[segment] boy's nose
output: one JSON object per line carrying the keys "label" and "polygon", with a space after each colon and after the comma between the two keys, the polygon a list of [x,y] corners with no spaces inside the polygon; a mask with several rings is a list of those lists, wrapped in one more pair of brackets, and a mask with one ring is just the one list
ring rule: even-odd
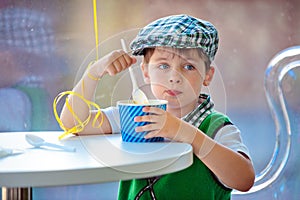
{"label": "boy's nose", "polygon": [[170,79],[170,81],[169,79],[170,83],[178,83],[182,82],[178,79]]}
{"label": "boy's nose", "polygon": [[178,74],[179,73],[175,71],[173,72],[172,73],[169,79],[169,82],[172,84],[176,83],[177,84],[182,82],[182,77]]}

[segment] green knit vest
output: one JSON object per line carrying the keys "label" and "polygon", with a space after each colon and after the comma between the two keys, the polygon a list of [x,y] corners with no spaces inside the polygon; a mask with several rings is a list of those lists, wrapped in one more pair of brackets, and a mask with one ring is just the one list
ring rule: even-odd
{"label": "green knit vest", "polygon": [[[186,199],[191,200],[195,199],[212,200],[227,200],[231,198],[231,189],[226,188],[220,183],[209,169],[203,164],[201,160],[194,155],[193,157],[194,161],[191,166],[181,171],[161,176],[152,186],[155,198],[159,200],[177,200],[184,200]],[[213,112],[205,118],[198,128],[209,136],[213,138],[218,130],[224,126],[231,123],[228,117],[218,112]],[[118,199],[123,200],[130,200],[135,199],[138,193],[149,184],[149,179],[133,179],[135,180],[123,181],[120,182],[119,193]],[[139,198],[145,200],[152,199],[150,190],[146,190]]]}

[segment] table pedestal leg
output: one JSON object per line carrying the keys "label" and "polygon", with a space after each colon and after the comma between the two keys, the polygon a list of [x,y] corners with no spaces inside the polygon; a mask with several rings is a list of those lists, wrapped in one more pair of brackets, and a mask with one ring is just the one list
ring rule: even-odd
{"label": "table pedestal leg", "polygon": [[32,198],[31,188],[10,188],[2,187],[2,200],[31,200]]}

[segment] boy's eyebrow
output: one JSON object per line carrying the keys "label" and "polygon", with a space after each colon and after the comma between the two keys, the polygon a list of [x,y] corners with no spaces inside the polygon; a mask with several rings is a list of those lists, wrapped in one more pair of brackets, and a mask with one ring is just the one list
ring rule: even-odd
{"label": "boy's eyebrow", "polygon": [[202,60],[198,60],[194,58],[187,58],[186,60],[187,62],[195,64],[196,63],[200,63],[198,62]]}
{"label": "boy's eyebrow", "polygon": [[157,61],[158,59],[158,61],[162,60],[163,61],[167,61],[169,59],[166,57],[158,57],[153,59]]}
{"label": "boy's eyebrow", "polygon": [[[179,56],[181,59],[186,61],[190,63],[198,63],[198,60],[196,58],[192,57]],[[169,57],[172,55],[168,56],[165,56],[161,55],[153,59],[156,61],[168,61],[169,59],[173,59]]]}
{"label": "boy's eyebrow", "polygon": [[188,62],[193,62],[191,63],[198,62],[198,57],[196,57],[188,55],[181,55],[180,58],[187,61]]}
{"label": "boy's eyebrow", "polygon": [[160,53],[159,56],[155,56],[154,59],[157,60],[167,61],[168,60],[173,58],[171,57],[175,57],[171,55],[173,54],[170,54]]}

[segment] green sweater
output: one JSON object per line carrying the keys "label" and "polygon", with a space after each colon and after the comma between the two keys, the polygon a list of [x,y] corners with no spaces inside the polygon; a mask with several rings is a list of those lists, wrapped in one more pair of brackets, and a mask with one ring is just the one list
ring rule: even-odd
{"label": "green sweater", "polygon": [[[138,179],[120,182],[119,195],[119,200],[144,199],[156,199],[160,200],[167,199],[177,199],[181,200],[190,199],[188,200],[197,199],[211,200],[224,199],[231,199],[231,189],[226,188],[220,183],[209,169],[203,164],[201,160],[194,155],[194,161],[191,166],[181,171],[165,175],[158,177],[154,177],[146,179]],[[209,136],[213,138],[217,131],[224,126],[231,123],[227,116],[217,112],[213,112],[204,119],[198,128]]]}

